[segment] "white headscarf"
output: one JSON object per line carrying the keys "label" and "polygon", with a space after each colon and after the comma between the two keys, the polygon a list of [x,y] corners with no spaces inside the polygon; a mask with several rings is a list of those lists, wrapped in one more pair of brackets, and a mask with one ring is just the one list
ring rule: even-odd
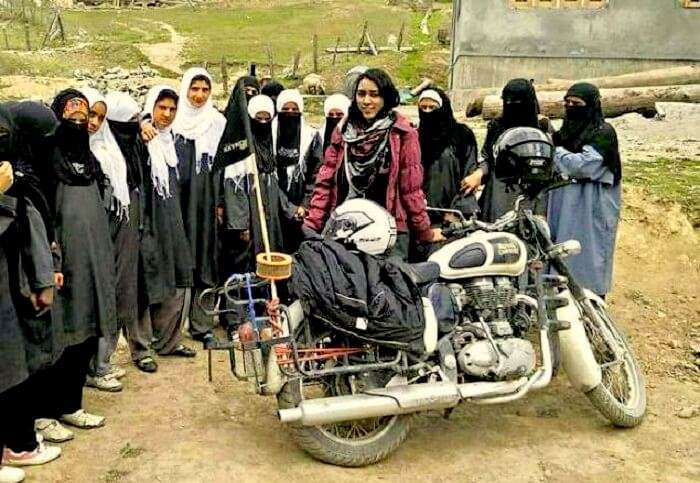
{"label": "white headscarf", "polygon": [[[100,164],[102,170],[112,186],[114,201],[112,208],[118,218],[124,217],[128,218],[128,208],[130,204],[130,195],[127,180],[127,165],[122,152],[110,128],[108,119],[105,118],[97,132],[90,135],[89,142],[91,151]],[[112,105],[102,94],[95,89],[89,87],[81,88],[82,93],[87,97],[90,108],[100,102],[104,103],[108,114]]]}
{"label": "white headscarf", "polygon": [[337,93],[327,97],[324,103],[324,114],[327,118],[331,110],[336,109],[341,110],[345,116],[347,116],[351,102],[348,97],[341,93]]}
{"label": "white headscarf", "polygon": [[274,104],[271,98],[265,95],[257,95],[248,100],[248,113],[251,118],[255,118],[256,115],[260,112],[267,112],[272,117],[274,116],[275,110]]}
{"label": "white headscarf", "polygon": [[424,99],[430,99],[434,101],[438,104],[439,107],[442,107],[443,102],[438,92],[432,89],[426,89],[420,94],[419,98],[419,102]]}
{"label": "white headscarf", "polygon": [[298,89],[284,89],[279,95],[277,99],[277,111],[280,112],[285,104],[292,102],[297,104],[299,110],[302,114],[304,111],[304,103],[303,98],[301,94]]}
{"label": "white headscarf", "polygon": [[178,108],[176,119],[172,127],[173,132],[195,142],[196,156],[196,173],[200,172],[203,165],[209,169],[217,152],[218,145],[226,125],[226,118],[214,108],[211,94],[204,106],[194,107],[188,99],[188,93],[194,77],[205,76],[213,87],[213,81],[211,76],[204,68],[190,68],[184,74],[180,86]]}
{"label": "white headscarf", "polygon": [[[151,169],[151,178],[156,192],[163,198],[171,197],[169,179],[169,168],[173,168],[177,169],[178,160],[172,130],[172,124],[163,130],[156,127],[154,122],[154,126],[158,129],[158,135],[153,139],[147,143]],[[149,90],[146,97],[143,114],[153,117],[156,101],[163,90],[169,90],[176,91],[173,87],[166,85],[156,85]]]}
{"label": "white headscarf", "polygon": [[109,91],[106,96],[106,101],[108,106],[107,119],[119,122],[125,122],[136,121],[135,116],[139,113],[140,109],[138,103],[128,93],[119,91]]}

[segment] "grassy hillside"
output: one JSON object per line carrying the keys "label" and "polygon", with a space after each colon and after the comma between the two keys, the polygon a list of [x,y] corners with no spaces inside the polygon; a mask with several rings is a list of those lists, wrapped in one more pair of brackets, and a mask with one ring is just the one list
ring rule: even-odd
{"label": "grassy hillside", "polygon": [[[79,10],[65,11],[63,16],[68,37],[69,52],[24,52],[24,28],[18,21],[5,22],[5,27],[12,52],[0,51],[0,74],[69,75],[76,69],[97,69],[119,65],[129,68],[147,61],[135,44],[168,41],[169,35],[155,22],[166,22],[187,39],[182,66],[219,62],[223,55],[242,66],[255,61],[266,71],[268,60],[268,48],[272,51],[277,72],[291,63],[295,52],[302,51],[300,74],[310,73],[312,69],[312,36],[318,34],[321,72],[332,86],[348,68],[361,63],[385,67],[391,71],[400,85],[412,85],[428,74],[442,82],[447,78],[447,50],[436,52],[439,48],[434,39],[445,12],[436,12],[431,19],[431,36],[421,34],[418,27],[422,15],[402,7],[388,7],[383,0],[361,0],[350,2],[340,0],[268,1],[229,2],[225,5],[198,8]],[[324,48],[334,46],[339,37],[341,46],[357,46],[364,20],[369,21],[369,30],[377,45],[387,45],[389,36],[397,37],[402,23],[406,24],[403,45],[413,45],[420,50],[411,54],[383,53],[376,57],[352,54],[339,54],[333,66],[331,54],[322,53]],[[37,15],[37,24],[32,27],[31,43],[34,47],[40,44],[49,16]],[[0,48],[4,48],[3,41],[0,37]]]}

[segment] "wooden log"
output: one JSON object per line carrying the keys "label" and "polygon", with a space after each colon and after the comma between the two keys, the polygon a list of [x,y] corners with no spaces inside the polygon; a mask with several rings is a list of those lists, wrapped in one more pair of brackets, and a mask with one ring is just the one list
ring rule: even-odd
{"label": "wooden log", "polygon": [[433,80],[429,78],[424,78],[422,82],[417,86],[410,91],[411,95],[415,97],[416,96],[425,89],[429,88],[430,87],[434,84]]}
{"label": "wooden log", "polygon": [[[369,46],[363,46],[359,52],[356,47],[329,47],[325,49],[325,53],[373,53]],[[377,52],[395,52],[396,48],[392,46],[383,46],[379,47],[376,47]],[[412,45],[407,47],[402,47],[400,52],[414,52],[416,49]]]}
{"label": "wooden log", "polygon": [[570,86],[576,82],[588,82],[596,85],[600,88],[613,88],[636,87],[680,85],[695,84],[700,83],[700,64],[652,70],[621,75],[584,79],[580,81],[576,81],[563,79],[548,79],[546,83],[537,87],[541,89],[552,90],[567,90]]}
{"label": "wooden log", "polygon": [[[549,79],[545,84],[535,84],[535,90],[540,91],[564,91],[577,82],[589,82],[601,88],[614,88],[660,86],[696,84],[700,83],[700,64],[652,70],[615,76],[592,78],[579,80]],[[474,89],[468,94],[466,104],[466,117],[473,117],[481,114],[483,103],[486,96],[500,94],[502,87]]]}
{"label": "wooden log", "polygon": [[[700,103],[700,84],[677,86],[665,86],[601,89],[602,107],[606,117],[616,117],[628,113],[635,112],[640,113],[648,117],[656,115],[656,102],[675,102]],[[563,99],[566,91],[542,91],[537,94],[540,105],[541,114],[550,118],[563,118],[564,114]],[[482,117],[486,120],[500,117],[502,113],[502,99],[496,95],[491,95],[486,97],[483,104]]]}
{"label": "wooden log", "polygon": [[314,74],[319,72],[318,51],[318,35],[314,34],[312,41],[313,47],[313,70]]}

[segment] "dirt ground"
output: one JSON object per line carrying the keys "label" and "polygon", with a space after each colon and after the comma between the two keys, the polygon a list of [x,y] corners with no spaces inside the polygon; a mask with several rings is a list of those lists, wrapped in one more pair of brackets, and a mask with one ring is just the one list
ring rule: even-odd
{"label": "dirt ground", "polygon": [[[118,362],[128,370],[123,393],[107,394],[86,390],[85,408],[107,416],[107,427],[89,432],[77,431],[76,440],[65,444],[62,458],[44,467],[28,470],[29,481],[74,482],[118,482],[335,481],[503,481],[700,482],[700,416],[684,418],[679,415],[700,407],[700,308],[700,239],[677,206],[650,201],[645,191],[631,185],[624,190],[624,209],[618,243],[612,311],[629,335],[647,375],[649,406],[646,422],[634,430],[616,430],[599,416],[583,395],[571,389],[563,374],[548,388],[510,405],[491,407],[461,406],[448,421],[432,413],[414,418],[414,428],[407,442],[385,462],[363,469],[341,469],[314,461],[294,445],[285,429],[276,420],[274,399],[255,396],[247,385],[232,378],[225,353],[214,353],[214,383],[207,383],[205,354],[201,352],[195,360],[160,359],[159,373],[145,376],[128,363],[126,351],[118,352]],[[624,149],[655,156],[681,146],[681,156],[697,157],[699,145],[695,119],[700,120],[700,109],[681,107],[671,111],[664,122],[625,117],[615,121]],[[638,144],[637,139],[653,140]]]}

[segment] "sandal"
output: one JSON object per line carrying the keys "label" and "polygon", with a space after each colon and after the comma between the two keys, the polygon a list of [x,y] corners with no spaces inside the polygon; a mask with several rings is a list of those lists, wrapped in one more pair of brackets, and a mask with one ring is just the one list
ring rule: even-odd
{"label": "sandal", "polygon": [[196,356],[197,352],[193,349],[182,344],[181,343],[178,347],[168,354],[163,355],[170,356],[175,356],[179,357],[192,358]]}
{"label": "sandal", "polygon": [[135,362],[138,369],[144,372],[148,373],[152,373],[156,372],[158,367],[157,364],[152,357],[148,356],[141,359]]}

